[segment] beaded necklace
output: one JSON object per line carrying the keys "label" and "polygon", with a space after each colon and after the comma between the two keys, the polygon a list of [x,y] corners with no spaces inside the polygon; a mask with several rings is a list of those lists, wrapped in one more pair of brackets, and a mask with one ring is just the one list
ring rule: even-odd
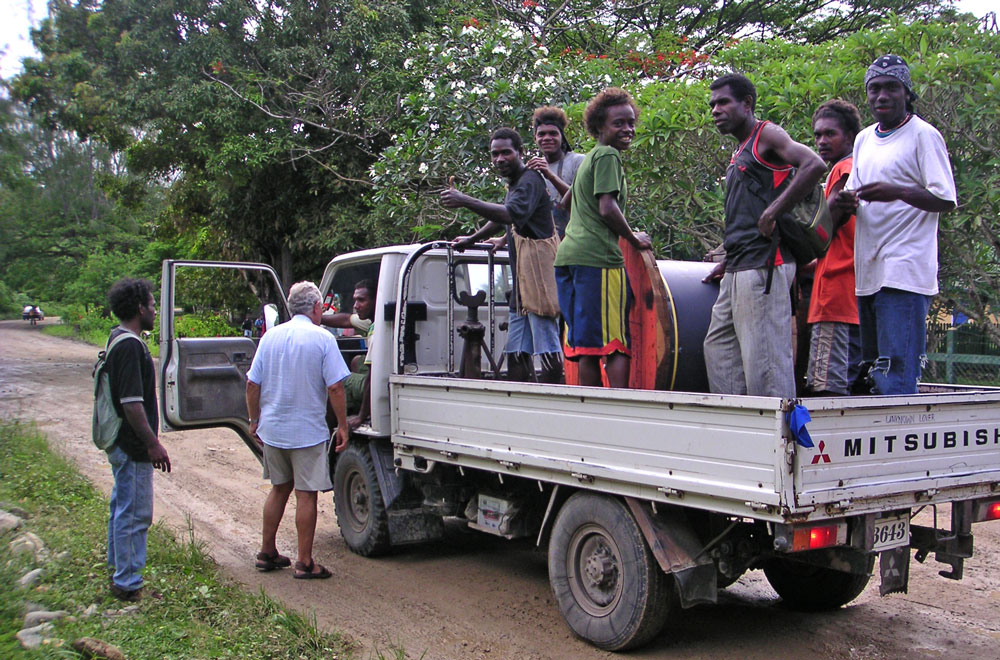
{"label": "beaded necklace", "polygon": [[888,137],[901,128],[911,119],[913,113],[907,113],[903,121],[897,126],[887,131],[883,131],[879,130],[880,124],[876,125],[875,132],[876,136],[882,138]]}

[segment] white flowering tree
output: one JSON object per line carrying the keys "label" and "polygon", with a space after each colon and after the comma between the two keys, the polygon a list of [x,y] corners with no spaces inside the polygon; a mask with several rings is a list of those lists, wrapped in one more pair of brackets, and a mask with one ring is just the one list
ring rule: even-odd
{"label": "white flowering tree", "polygon": [[[488,25],[471,18],[462,25],[429,34],[412,48],[404,62],[404,69],[412,75],[414,91],[403,98],[404,117],[392,139],[392,145],[383,151],[369,172],[375,185],[374,201],[379,220],[415,238],[451,237],[474,226],[478,220],[468,213],[441,208],[436,195],[454,175],[456,187],[481,198],[499,201],[503,195],[503,181],[493,172],[488,155],[489,134],[498,127],[509,126],[519,131],[529,152],[534,149],[530,121],[534,108],[548,103],[564,107],[578,119],[587,100],[608,85],[630,86],[637,77],[596,56],[583,63],[552,54],[529,34],[507,21]],[[568,130],[572,142],[583,143],[587,136],[578,121]]]}

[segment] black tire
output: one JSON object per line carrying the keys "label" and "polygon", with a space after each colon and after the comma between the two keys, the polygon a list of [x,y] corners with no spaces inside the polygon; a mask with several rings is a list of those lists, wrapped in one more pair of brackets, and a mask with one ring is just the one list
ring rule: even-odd
{"label": "black tire", "polygon": [[334,474],[334,505],[342,537],[351,551],[362,556],[373,557],[384,553],[389,549],[390,541],[387,516],[382,495],[380,491],[374,465],[368,447],[352,442],[337,459]]}
{"label": "black tire", "polygon": [[550,584],[562,614],[575,633],[600,648],[613,651],[635,648],[648,642],[661,631],[670,611],[672,581],[663,573],[646,544],[638,524],[626,505],[617,498],[582,492],[572,496],[561,509],[554,523],[548,556]]}
{"label": "black tire", "polygon": [[783,558],[771,558],[765,564],[763,570],[768,581],[787,606],[795,610],[812,612],[834,610],[852,601],[863,592],[870,579],[875,557],[871,555],[868,562],[868,573],[864,574],[849,573]]}

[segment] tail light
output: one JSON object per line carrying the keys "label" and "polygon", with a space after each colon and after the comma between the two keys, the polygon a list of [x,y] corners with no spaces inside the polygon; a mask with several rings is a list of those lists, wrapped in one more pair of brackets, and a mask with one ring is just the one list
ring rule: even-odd
{"label": "tail light", "polygon": [[974,505],[974,510],[973,521],[978,522],[994,520],[1000,520],[1000,500],[979,500]]}
{"label": "tail light", "polygon": [[793,530],[793,541],[792,548],[793,552],[831,547],[846,542],[846,524],[828,524],[826,525],[801,528]]}
{"label": "tail light", "polygon": [[790,526],[782,524],[775,525],[775,549],[781,552],[796,552],[826,548],[847,544],[848,536],[848,526],[845,520],[824,521],[820,524],[796,526]]}

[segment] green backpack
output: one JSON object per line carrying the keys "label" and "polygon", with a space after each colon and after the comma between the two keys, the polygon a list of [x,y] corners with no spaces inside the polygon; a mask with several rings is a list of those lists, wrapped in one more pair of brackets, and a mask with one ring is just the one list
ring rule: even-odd
{"label": "green backpack", "polygon": [[105,371],[107,359],[114,347],[126,339],[131,338],[142,341],[136,334],[127,331],[116,336],[110,340],[105,350],[100,352],[93,371],[94,387],[94,403],[92,421],[92,439],[97,448],[106,451],[115,442],[122,423],[122,419],[115,409],[111,392],[109,376]]}

